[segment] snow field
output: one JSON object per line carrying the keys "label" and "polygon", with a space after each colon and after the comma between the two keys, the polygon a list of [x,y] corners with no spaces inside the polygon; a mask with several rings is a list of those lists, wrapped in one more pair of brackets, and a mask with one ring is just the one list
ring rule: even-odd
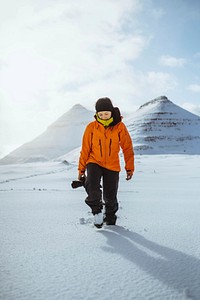
{"label": "snow field", "polygon": [[[126,182],[124,170],[120,173],[119,199],[120,205],[118,216],[117,226],[105,226],[101,229],[97,229],[93,226],[91,213],[83,201],[86,196],[83,188],[72,190],[70,183],[77,175],[76,165],[69,166],[58,163],[31,164],[8,166],[0,166],[1,177],[0,182],[0,299],[7,300],[79,299],[87,300],[94,299],[102,300],[119,299],[200,299],[200,235],[199,200],[200,156],[174,155],[164,155],[160,156],[136,156],[136,170],[133,180]],[[81,224],[80,219],[86,221]]]}

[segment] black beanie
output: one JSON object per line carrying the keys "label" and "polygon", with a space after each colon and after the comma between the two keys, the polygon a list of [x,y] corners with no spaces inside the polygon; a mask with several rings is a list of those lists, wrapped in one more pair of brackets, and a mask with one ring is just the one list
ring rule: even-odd
{"label": "black beanie", "polygon": [[102,98],[98,99],[95,106],[96,112],[107,111],[113,112],[114,108],[110,99],[106,97],[104,98]]}

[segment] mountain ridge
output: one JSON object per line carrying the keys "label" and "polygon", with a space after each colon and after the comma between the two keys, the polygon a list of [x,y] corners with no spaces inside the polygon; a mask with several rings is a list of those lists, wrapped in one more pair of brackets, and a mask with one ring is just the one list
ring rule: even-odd
{"label": "mountain ridge", "polygon": [[176,105],[165,96],[161,96],[146,103],[139,108],[134,115],[127,117],[126,124],[132,137],[135,142],[135,150],[141,154],[162,154],[166,153],[175,154],[177,153],[200,154],[200,137],[199,133],[200,125],[200,117]]}
{"label": "mountain ridge", "polygon": [[171,101],[165,96],[160,96],[156,98],[145,103],[138,108],[141,109],[147,106],[157,103],[162,103],[160,102],[165,103],[170,103],[168,102],[172,103],[172,101]]}
{"label": "mountain ridge", "polygon": [[54,122],[48,126],[46,130],[41,134],[37,137],[29,142],[24,144],[0,160],[0,164],[21,163],[25,163],[37,161],[46,161],[54,159],[72,150],[80,145],[80,141],[85,127],[88,122],[88,120],[92,118],[93,112],[88,110],[81,105],[76,103],[70,110],[65,113]]}
{"label": "mountain ridge", "polygon": [[[141,105],[137,111],[123,118],[123,121],[126,125],[132,138],[136,154],[174,154],[178,153],[193,154],[200,154],[200,117],[182,108],[171,101],[165,96],[160,96]],[[29,162],[55,160],[66,155],[67,153],[76,149],[81,146],[82,135],[87,124],[93,120],[94,112],[88,110],[80,104],[76,104],[68,111],[47,127],[46,131],[31,141],[18,148],[0,160],[0,164],[22,163]]]}

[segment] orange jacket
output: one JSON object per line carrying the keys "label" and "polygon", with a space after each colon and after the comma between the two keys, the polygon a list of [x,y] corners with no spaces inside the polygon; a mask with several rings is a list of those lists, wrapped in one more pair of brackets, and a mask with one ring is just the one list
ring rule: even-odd
{"label": "orange jacket", "polygon": [[106,128],[101,124],[95,120],[87,125],[83,136],[82,143],[82,148],[80,154],[79,163],[78,167],[79,173],[83,173],[86,169],[86,165],[89,163],[95,163],[101,166],[110,170],[116,171],[120,171],[119,151],[121,146],[123,152],[125,163],[125,169],[127,170],[134,171],[134,154],[132,142],[131,138],[127,129],[124,123],[120,121],[118,124]]}

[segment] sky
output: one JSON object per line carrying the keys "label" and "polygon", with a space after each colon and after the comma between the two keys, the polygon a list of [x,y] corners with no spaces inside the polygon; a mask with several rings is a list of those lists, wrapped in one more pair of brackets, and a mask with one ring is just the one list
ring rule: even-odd
{"label": "sky", "polygon": [[52,123],[74,105],[78,103],[93,111],[96,100],[101,97],[108,96],[113,100],[113,104],[120,107],[121,111],[125,113],[134,111],[146,102],[159,96],[164,95],[176,104],[200,116],[200,42],[199,38],[200,18],[200,2],[196,0],[158,0],[42,0],[9,0],[0,2],[0,152],[0,158],[19,146],[31,140],[40,134]]}

